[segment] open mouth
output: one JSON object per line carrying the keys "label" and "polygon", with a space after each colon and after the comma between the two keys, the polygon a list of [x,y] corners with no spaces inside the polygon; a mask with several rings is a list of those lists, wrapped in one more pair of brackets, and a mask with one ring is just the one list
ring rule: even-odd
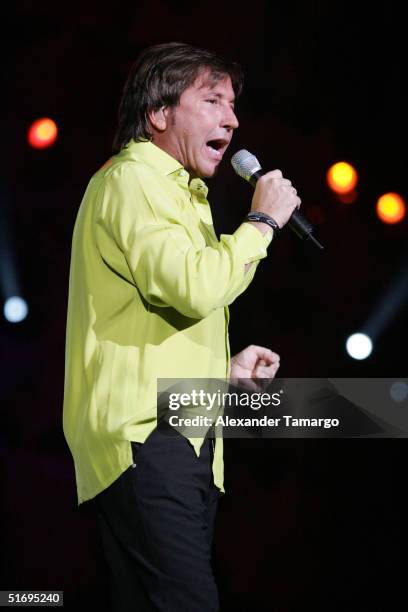
{"label": "open mouth", "polygon": [[227,140],[221,139],[214,139],[207,142],[206,145],[207,150],[208,150],[213,158],[217,160],[221,160],[224,152],[228,144]]}

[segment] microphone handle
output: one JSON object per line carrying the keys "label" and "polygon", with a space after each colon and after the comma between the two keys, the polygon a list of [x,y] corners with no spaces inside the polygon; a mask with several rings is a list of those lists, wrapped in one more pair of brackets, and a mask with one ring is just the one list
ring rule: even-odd
{"label": "microphone handle", "polygon": [[[324,247],[316,240],[312,234],[313,227],[307,219],[296,209],[292,214],[288,222],[288,225],[293,232],[301,239],[311,239],[321,250]],[[264,174],[261,169],[252,174],[248,180],[254,189],[259,178]]]}

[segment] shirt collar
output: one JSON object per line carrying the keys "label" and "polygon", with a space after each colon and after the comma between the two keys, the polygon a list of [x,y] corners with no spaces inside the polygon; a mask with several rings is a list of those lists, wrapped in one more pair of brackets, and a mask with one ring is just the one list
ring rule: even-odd
{"label": "shirt collar", "polygon": [[157,146],[150,141],[135,142],[132,138],[119,154],[135,159],[140,159],[165,175],[169,175],[184,168],[181,164],[162,149]]}
{"label": "shirt collar", "polygon": [[154,144],[150,141],[137,142],[132,139],[126,144],[126,147],[118,154],[135,159],[140,159],[157,170],[179,182],[184,183],[189,190],[198,197],[205,199],[208,193],[208,188],[202,179],[196,177],[190,181],[189,174],[178,161],[162,149]]}
{"label": "shirt collar", "polygon": [[208,192],[208,188],[207,186],[202,179],[198,178],[193,178],[195,179],[192,179],[189,185],[189,189],[191,193],[197,196],[199,200],[206,199]]}

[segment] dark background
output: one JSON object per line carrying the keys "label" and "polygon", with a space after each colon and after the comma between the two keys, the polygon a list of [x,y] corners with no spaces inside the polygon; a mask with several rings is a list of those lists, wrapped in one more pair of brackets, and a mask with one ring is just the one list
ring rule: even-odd
{"label": "dark background", "polygon": [[[231,307],[230,335],[233,354],[251,343],[268,346],[281,355],[280,376],[398,377],[406,375],[407,315],[404,303],[378,338],[371,358],[361,362],[350,360],[343,346],[348,335],[362,327],[390,286],[407,253],[407,219],[394,227],[382,224],[375,215],[375,198],[388,191],[397,191],[406,199],[406,23],[397,4],[389,2],[376,7],[356,2],[260,2],[250,7],[231,2],[195,3],[165,1],[109,3],[86,1],[80,3],[16,2],[14,16],[3,32],[10,37],[3,64],[3,147],[1,195],[2,248],[13,255],[21,290],[30,308],[28,319],[18,325],[0,319],[1,377],[0,479],[2,484],[0,589],[64,589],[67,609],[76,611],[82,603],[106,610],[106,576],[92,518],[77,510],[73,464],[62,434],[62,405],[65,329],[71,235],[77,210],[89,178],[110,156],[118,103],[126,74],[138,52],[150,44],[176,40],[210,48],[242,64],[247,82],[237,108],[240,125],[217,178],[208,182],[216,232],[232,233],[250,207],[251,188],[236,176],[229,165],[230,154],[243,147],[255,153],[265,169],[279,168],[295,184],[303,202],[303,212],[316,223],[316,234],[326,248],[323,254],[286,231],[273,243],[250,288]],[[248,611],[331,610],[399,610],[398,595],[403,592],[406,523],[405,482],[406,449],[404,440],[352,440],[324,440],[226,441],[226,495],[221,501],[217,521],[214,562],[224,610]],[[358,199],[351,205],[341,204],[328,190],[324,178],[329,165],[344,158],[359,170]],[[51,116],[60,128],[58,143],[50,150],[34,151],[26,142],[26,129],[35,118]]]}

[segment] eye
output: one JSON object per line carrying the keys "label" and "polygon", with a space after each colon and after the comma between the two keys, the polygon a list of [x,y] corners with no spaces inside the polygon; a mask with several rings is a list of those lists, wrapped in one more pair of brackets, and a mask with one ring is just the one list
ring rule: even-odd
{"label": "eye", "polygon": [[207,99],[206,102],[208,102],[212,104],[216,104],[218,101],[218,99],[217,98],[213,98],[211,99]]}

